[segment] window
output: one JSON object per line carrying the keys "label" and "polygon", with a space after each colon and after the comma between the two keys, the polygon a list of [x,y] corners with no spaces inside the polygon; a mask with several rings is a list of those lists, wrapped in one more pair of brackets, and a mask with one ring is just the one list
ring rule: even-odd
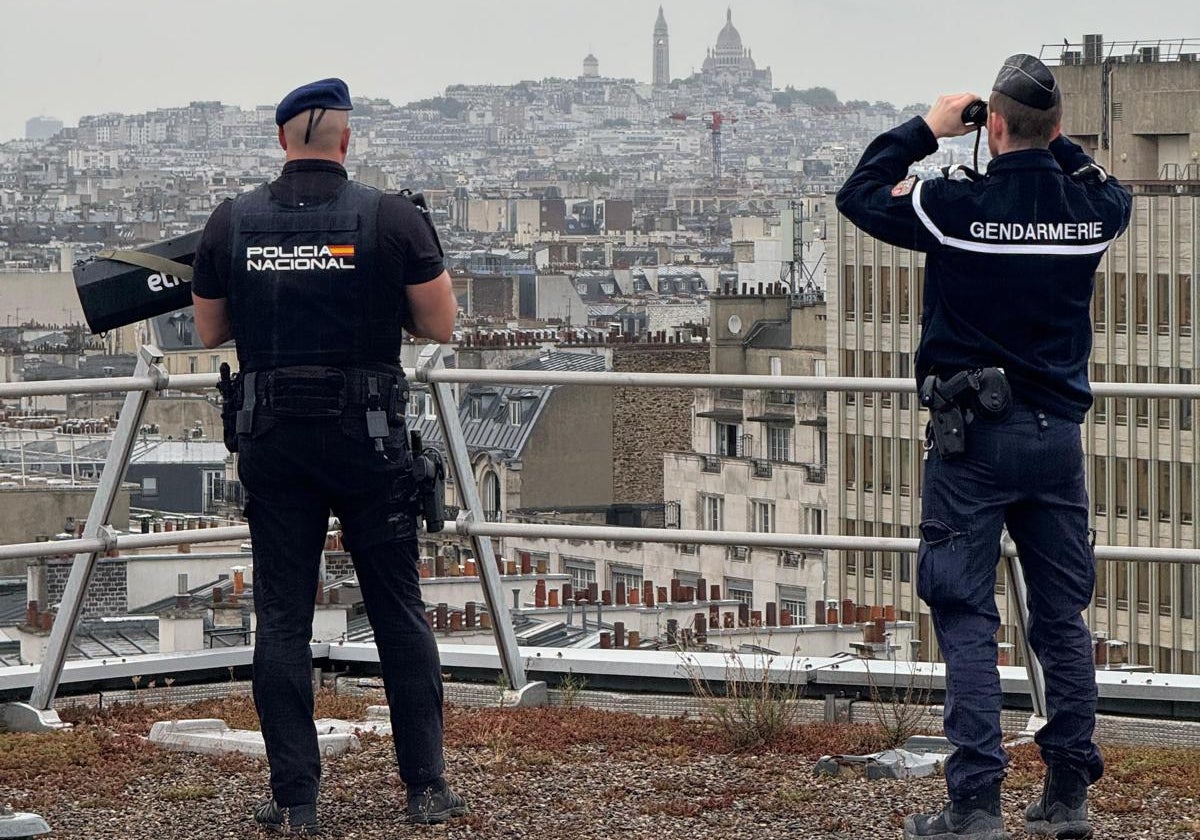
{"label": "window", "polygon": [[[1148,400],[1144,398],[1138,398],[1134,400],[1135,410],[1135,420],[1138,427],[1145,427],[1149,425],[1149,415]],[[1143,365],[1139,365],[1135,367],[1135,381],[1138,383],[1148,383],[1149,370],[1147,366]]]}
{"label": "window", "polygon": [[1149,598],[1150,564],[1145,562],[1134,563],[1136,575],[1137,612],[1144,614],[1149,614]]}
{"label": "window", "polygon": [[892,493],[893,483],[893,470],[892,465],[893,443],[893,438],[881,438],[880,445],[881,492],[888,494]]}
{"label": "window", "polygon": [[1127,610],[1129,603],[1129,563],[1125,561],[1118,561],[1115,565],[1115,586],[1118,609]]}
{"label": "window", "polygon": [[1158,335],[1169,335],[1171,324],[1169,307],[1170,299],[1170,275],[1160,273],[1156,275],[1155,290],[1155,322]]}
{"label": "window", "polygon": [[732,599],[737,600],[749,606],[753,607],[753,585],[752,581],[742,579],[725,577],[725,583],[726,597]]}
{"label": "window", "polygon": [[1149,461],[1145,459],[1136,459],[1135,472],[1136,484],[1137,516],[1138,520],[1148,520],[1150,511],[1149,498]]}
{"label": "window", "polygon": [[191,374],[195,374],[199,372],[198,356],[190,355],[192,356],[188,356],[188,372]]}
{"label": "window", "polygon": [[411,392],[406,408],[406,416],[414,418],[419,417],[422,413],[423,400],[425,396],[423,392]]}
{"label": "window", "polygon": [[1136,328],[1137,334],[1147,334],[1149,330],[1149,308],[1148,304],[1149,286],[1148,274],[1139,271],[1135,276],[1134,286]]}
{"label": "window", "polygon": [[511,400],[508,405],[509,407],[509,414],[510,424],[514,426],[521,425],[523,417],[523,402],[520,400]]}
{"label": "window", "polygon": [[898,300],[899,320],[901,324],[908,324],[910,319],[909,288],[909,268],[905,266],[897,267],[896,278],[897,276],[897,294]]}
{"label": "window", "polygon": [[865,491],[870,492],[874,490],[874,468],[875,464],[874,449],[874,437],[866,436],[863,440],[863,483]]}
{"label": "window", "polygon": [[1173,579],[1175,572],[1175,564],[1167,563],[1157,563],[1157,613],[1161,616],[1170,616],[1172,612],[1172,595],[1174,590]]}
{"label": "window", "polygon": [[[1181,399],[1179,402],[1179,419],[1180,429],[1184,431],[1192,431],[1194,405],[1192,399]],[[1187,368],[1180,368],[1178,371],[1178,382],[1181,384],[1191,384],[1192,381],[1191,370]]]}
{"label": "window", "polygon": [[855,272],[853,264],[848,264],[844,266],[843,280],[843,293],[842,310],[846,321],[854,321],[856,305],[855,298]]}
{"label": "window", "polygon": [[[893,377],[893,353],[882,353],[880,357],[880,363],[879,376],[885,378],[889,378]],[[883,391],[879,397],[881,407],[887,408],[891,407],[893,400],[893,394],[889,391]]]}
{"label": "window", "polygon": [[[1116,425],[1127,425],[1128,421],[1129,399],[1125,397],[1114,397],[1112,400],[1115,419],[1114,421]],[[1128,379],[1126,366],[1114,364],[1112,367],[1112,382],[1123,383]]]}
{"label": "window", "polygon": [[844,455],[843,459],[844,477],[844,482],[846,489],[853,490],[856,485],[856,448],[854,435],[846,435],[844,438]]}
{"label": "window", "polygon": [[793,624],[808,624],[807,593],[804,587],[781,586],[778,589],[777,599],[780,611],[785,611],[789,613]]}
{"label": "window", "polygon": [[[869,351],[864,351],[862,357],[861,375],[865,378],[869,378],[874,376],[874,354]],[[864,406],[869,406],[873,404],[875,395],[872,393],[868,392],[861,395]]]}
{"label": "window", "polygon": [[471,420],[480,420],[482,416],[482,399],[477,395],[471,395],[468,400],[468,418]]}
{"label": "window", "polygon": [[222,483],[224,478],[223,471],[219,470],[207,470],[203,472],[203,508],[207,513],[214,509],[215,503],[223,493]]}
{"label": "window", "polygon": [[1176,295],[1176,322],[1181,336],[1191,336],[1191,278],[1189,274],[1181,273],[1177,276]]}
{"label": "window", "polygon": [[770,374],[772,376],[782,376],[782,361],[781,357],[773,356],[769,358]]}
{"label": "window", "polygon": [[890,320],[892,312],[891,285],[891,270],[890,266],[879,266],[879,285],[880,307],[881,319],[886,321]]}
{"label": "window", "polygon": [[1182,565],[1179,580],[1179,587],[1178,608],[1182,619],[1190,619],[1194,618],[1195,602],[1195,575],[1196,567],[1191,565]]}
{"label": "window", "polygon": [[1107,478],[1107,459],[1103,457],[1095,457],[1093,464],[1093,488],[1092,495],[1095,514],[1099,516],[1107,515],[1108,503]]}
{"label": "window", "polygon": [[767,429],[768,460],[786,462],[791,460],[791,429],[783,426],[769,425]]}
{"label": "window", "polygon": [[[846,377],[852,377],[856,376],[856,363],[855,352],[851,350],[843,351],[842,375]],[[856,395],[853,391],[848,391],[843,394],[845,405],[853,405],[856,400]]]}
{"label": "window", "polygon": [[210,372],[219,372],[220,368],[221,359],[220,355],[214,354],[210,356]]}
{"label": "window", "polygon": [[1096,332],[1106,332],[1106,278],[1104,272],[1097,272],[1095,276],[1093,302],[1093,327]]}
{"label": "window", "polygon": [[724,497],[717,495],[701,495],[703,528],[706,530],[718,531],[723,530],[723,519]]}
{"label": "window", "polygon": [[[1165,429],[1171,428],[1171,410],[1172,400],[1167,398],[1157,398],[1154,402],[1158,428]],[[1170,379],[1171,369],[1160,367],[1155,367],[1155,381],[1162,384],[1169,383]]]}
{"label": "window", "polygon": [[1114,329],[1116,333],[1123,334],[1127,332],[1129,317],[1128,308],[1126,275],[1122,272],[1113,272],[1113,290],[1115,301]]}
{"label": "window", "polygon": [[141,481],[141,495],[144,497],[157,497],[158,493],[158,486],[157,477],[149,476],[144,476]]}
{"label": "window", "polygon": [[1129,492],[1128,480],[1129,476],[1129,467],[1127,459],[1122,458],[1114,461],[1112,465],[1114,477],[1115,492],[1116,516],[1122,518],[1128,518]]}
{"label": "window", "polygon": [[717,454],[729,457],[739,457],[743,454],[740,451],[741,424],[732,423],[715,422],[715,433],[716,437],[715,448]]}
{"label": "window", "polygon": [[597,583],[595,561],[578,558],[572,558],[562,557],[562,573],[570,576],[572,588],[576,591],[586,591],[589,584]]}
{"label": "window", "polygon": [[500,521],[502,514],[502,495],[500,482],[498,477],[494,471],[488,469],[483,475],[481,487],[482,504],[484,509],[485,519],[489,521]]}
{"label": "window", "polygon": [[766,501],[754,500],[751,504],[752,531],[763,533],[773,533],[775,529],[775,503]]}
{"label": "window", "polygon": [[805,514],[807,533],[811,535],[820,535],[825,533],[824,520],[825,511],[819,508],[813,507],[809,507],[805,509]]}
{"label": "window", "polygon": [[874,301],[873,286],[873,266],[861,266],[862,284],[862,306],[863,320],[869,322],[873,320]]}
{"label": "window", "polygon": [[1155,470],[1157,477],[1157,516],[1159,522],[1170,522],[1173,507],[1171,503],[1171,483],[1170,478],[1171,464],[1158,460],[1155,464]]}
{"label": "window", "polygon": [[432,393],[426,393],[424,396],[424,418],[430,420],[436,419],[435,402]]}
{"label": "window", "polygon": [[627,592],[641,588],[643,581],[643,569],[632,567],[614,566],[610,566],[610,588],[615,591],[619,583],[623,583]]}
{"label": "window", "polygon": [[1179,517],[1180,523],[1184,525],[1191,525],[1193,521],[1193,465],[1182,461],[1179,465],[1179,483],[1178,487]]}

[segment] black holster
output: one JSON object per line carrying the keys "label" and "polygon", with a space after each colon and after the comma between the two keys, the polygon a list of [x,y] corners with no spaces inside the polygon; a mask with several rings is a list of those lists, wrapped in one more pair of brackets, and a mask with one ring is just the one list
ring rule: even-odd
{"label": "black holster", "polygon": [[235,454],[238,450],[237,431],[237,420],[238,414],[242,408],[244,396],[240,373],[231,375],[231,370],[228,363],[221,363],[219,370],[220,376],[217,387],[222,398],[221,415],[223,434],[223,440],[228,451]]}
{"label": "black holster", "polygon": [[946,378],[931,374],[926,377],[920,389],[920,403],[930,411],[928,431],[931,444],[942,458],[952,458],[965,452],[966,427],[972,423],[976,415],[992,420],[1003,420],[1012,410],[1012,391],[1003,369],[994,366],[961,371]]}
{"label": "black holster", "polygon": [[424,519],[426,532],[433,533],[439,532],[444,528],[445,512],[445,468],[443,456],[437,449],[425,447],[420,434],[417,430],[411,430],[411,451],[413,462],[413,475],[416,486],[415,503],[415,514]]}

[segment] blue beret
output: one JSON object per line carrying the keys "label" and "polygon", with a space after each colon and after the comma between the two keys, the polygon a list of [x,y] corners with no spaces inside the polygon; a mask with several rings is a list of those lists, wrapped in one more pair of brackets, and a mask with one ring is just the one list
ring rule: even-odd
{"label": "blue beret", "polygon": [[307,84],[288,93],[279,103],[276,110],[276,122],[280,127],[299,114],[312,109],[345,110],[352,110],[352,105],[347,85],[343,80],[336,78],[329,78]]}
{"label": "blue beret", "polygon": [[1060,101],[1061,95],[1053,75],[1043,62],[1029,54],[1015,54],[1006,60],[997,77],[993,87],[994,91],[1007,95],[1019,103],[1038,110],[1047,110],[1053,107]]}

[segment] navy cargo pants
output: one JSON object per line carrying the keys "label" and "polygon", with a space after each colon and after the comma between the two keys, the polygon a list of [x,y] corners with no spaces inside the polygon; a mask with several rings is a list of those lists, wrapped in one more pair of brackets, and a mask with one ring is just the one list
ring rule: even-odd
{"label": "navy cargo pants", "polygon": [[320,562],[330,510],[341,520],[377,645],[390,713],[400,777],[410,788],[425,785],[442,775],[443,696],[438,649],[425,617],[419,578],[416,521],[410,509],[412,470],[402,421],[393,424],[386,448],[386,460],[366,435],[365,420],[275,418],[260,410],[253,436],[239,435],[239,475],[246,493],[253,552],[253,595],[257,620],[252,687],[269,761],[272,793],[279,806],[316,802],[321,768],[315,727],[310,644]]}
{"label": "navy cargo pants", "polygon": [[931,609],[934,629],[948,670],[944,718],[946,736],[956,748],[945,767],[950,798],[962,800],[1003,779],[1007,762],[1000,725],[1001,697],[995,636],[1000,624],[994,593],[1002,527],[1006,525],[1017,546],[1029,592],[1029,640],[1045,671],[1048,721],[1035,737],[1047,766],[1079,767],[1095,782],[1104,770],[1101,756],[1093,741],[1097,691],[1090,633],[1081,615],[1091,600],[1096,576],[1088,529],[1088,508],[1079,424],[1018,403],[1007,420],[991,422],[977,418],[966,430],[966,453],[947,460],[929,450],[924,471],[918,593]]}

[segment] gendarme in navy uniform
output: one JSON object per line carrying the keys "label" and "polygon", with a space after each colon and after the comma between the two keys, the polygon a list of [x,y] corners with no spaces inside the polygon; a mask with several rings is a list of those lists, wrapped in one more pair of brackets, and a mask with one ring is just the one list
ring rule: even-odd
{"label": "gendarme in navy uniform", "polygon": [[999,793],[1007,761],[1001,741],[996,635],[1000,622],[994,596],[999,541],[1005,525],[1017,545],[1030,592],[1030,641],[1045,669],[1049,720],[1036,736],[1048,769],[1045,793],[1026,812],[1027,831],[1061,837],[1088,837],[1086,787],[1100,777],[1104,765],[1093,741],[1096,689],[1090,634],[1081,617],[1095,586],[1079,425],[1093,402],[1086,372],[1091,346],[1090,306],[1096,267],[1105,249],[1124,231],[1130,215],[1130,195],[1077,145],[1061,135],[1061,94],[1050,71],[1033,56],[1017,55],[1006,60],[993,87],[986,124],[992,158],[984,177],[919,179],[907,173],[911,165],[938,150],[938,138],[966,134],[963,110],[977,98],[972,94],[941,97],[925,118],[915,118],[874,140],[837,196],[838,209],[859,228],[884,242],[927,253],[920,341],[915,366],[923,404],[931,410],[923,490],[918,592],[931,608],[934,628],[947,666],[946,733],[957,749],[945,767],[951,802],[941,813],[908,817],[904,836],[995,840],[1003,835]]}
{"label": "gendarme in navy uniform", "polygon": [[278,179],[220,205],[210,218],[198,248],[192,285],[198,331],[207,347],[235,339],[240,379],[227,386],[227,442],[236,449],[252,539],[254,603],[257,619],[253,689],[271,770],[272,797],[255,810],[255,820],[268,828],[316,832],[320,760],[313,717],[310,643],[320,562],[330,512],[340,519],[377,644],[389,705],[399,772],[408,789],[408,818],[426,824],[467,813],[464,803],[443,780],[441,674],[436,643],[426,620],[419,581],[413,464],[404,422],[407,388],[399,361],[403,331],[441,341],[449,340],[457,308],[433,227],[414,202],[349,181],[343,164],[349,144],[350,91],[340,79],[325,79],[294,90],[276,108],[279,140],[288,158]]}

